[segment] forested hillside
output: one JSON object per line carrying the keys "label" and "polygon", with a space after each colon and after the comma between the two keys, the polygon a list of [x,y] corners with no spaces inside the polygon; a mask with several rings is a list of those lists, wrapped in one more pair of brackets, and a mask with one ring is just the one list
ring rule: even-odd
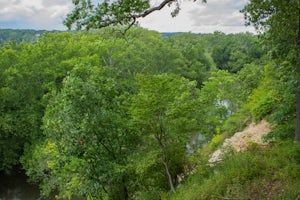
{"label": "forested hillside", "polygon": [[0,46],[10,41],[14,41],[18,43],[25,42],[29,43],[33,43],[36,42],[41,35],[46,32],[56,32],[54,31],[36,30],[28,30],[24,29],[19,30],[9,29],[0,29]]}
{"label": "forested hillside", "polygon": [[[195,34],[185,33],[165,35],[140,28],[131,28],[124,34],[123,30],[106,28],[98,31],[88,32],[67,32],[45,33],[35,42],[7,43],[0,48],[0,170],[8,173],[15,165],[25,169],[30,181],[40,186],[42,196],[46,197],[55,191],[57,199],[71,199],[76,196],[88,199],[225,199],[279,199],[295,199],[300,193],[300,145],[292,142],[295,136],[295,105],[296,81],[294,67],[296,61],[274,56],[274,49],[261,41],[259,37],[249,33],[233,34],[225,34],[218,32],[211,34]],[[264,148],[256,144],[251,144],[249,150],[240,154],[231,151],[223,161],[212,167],[206,164],[210,154],[220,146],[225,138],[243,129],[252,122],[258,122],[264,119],[271,124],[273,130],[263,139],[269,142]]]}

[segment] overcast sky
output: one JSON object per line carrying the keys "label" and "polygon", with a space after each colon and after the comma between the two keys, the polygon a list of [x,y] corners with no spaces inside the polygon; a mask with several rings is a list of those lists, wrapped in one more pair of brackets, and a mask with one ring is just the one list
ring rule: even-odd
{"label": "overcast sky", "polygon": [[[243,15],[239,12],[246,4],[248,0],[207,0],[206,4],[201,3],[201,0],[194,2],[191,0],[180,0],[181,11],[177,17],[172,18],[170,14],[172,7],[165,7],[162,11],[156,12],[139,21],[140,25],[145,28],[162,32],[184,32],[207,33],[217,31],[221,31],[225,33],[250,32],[254,32],[253,28],[244,26],[244,22]],[[0,0],[0,28],[23,29],[35,29],[39,30],[43,29],[50,30],[66,30],[62,22],[68,12],[69,13],[73,8],[72,0]],[[158,0],[153,0],[153,4],[161,2]]]}

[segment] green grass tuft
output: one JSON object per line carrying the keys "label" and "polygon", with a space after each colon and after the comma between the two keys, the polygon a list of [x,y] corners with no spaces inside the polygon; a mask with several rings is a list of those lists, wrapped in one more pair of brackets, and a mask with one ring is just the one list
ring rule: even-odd
{"label": "green grass tuft", "polygon": [[206,165],[202,162],[202,167],[198,166],[197,172],[189,177],[183,185],[178,189],[176,194],[170,195],[169,199],[174,200],[198,200],[221,199],[268,199],[272,200],[281,199],[295,199],[300,193],[300,143],[283,142],[285,143],[275,144],[265,147],[261,147],[253,144],[247,152],[229,155],[220,163],[210,170],[207,169]]}

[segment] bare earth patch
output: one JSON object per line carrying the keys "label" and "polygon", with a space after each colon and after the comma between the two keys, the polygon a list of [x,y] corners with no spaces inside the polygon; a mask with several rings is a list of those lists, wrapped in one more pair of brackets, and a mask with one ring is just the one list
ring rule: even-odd
{"label": "bare earth patch", "polygon": [[237,152],[241,152],[246,150],[248,147],[250,143],[256,143],[262,145],[265,143],[262,141],[262,137],[271,131],[271,127],[269,123],[267,121],[263,120],[261,122],[257,123],[252,123],[241,132],[236,133],[231,137],[225,140],[221,148],[212,153],[208,162],[211,165],[222,160],[222,156],[224,153],[224,151],[230,147]]}

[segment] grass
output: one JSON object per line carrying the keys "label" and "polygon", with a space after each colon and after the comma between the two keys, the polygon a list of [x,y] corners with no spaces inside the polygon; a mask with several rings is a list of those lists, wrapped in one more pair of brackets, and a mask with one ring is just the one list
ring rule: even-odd
{"label": "grass", "polygon": [[266,147],[261,147],[257,145],[252,145],[249,150],[243,153],[229,155],[220,163],[213,168],[208,167],[205,162],[200,162],[197,168],[197,172],[189,176],[184,183],[180,186],[175,194],[171,194],[165,199],[176,200],[198,200],[221,199],[245,199],[249,200],[266,199],[273,200],[281,199],[294,200],[300,193],[300,143],[284,142],[270,145]]}

